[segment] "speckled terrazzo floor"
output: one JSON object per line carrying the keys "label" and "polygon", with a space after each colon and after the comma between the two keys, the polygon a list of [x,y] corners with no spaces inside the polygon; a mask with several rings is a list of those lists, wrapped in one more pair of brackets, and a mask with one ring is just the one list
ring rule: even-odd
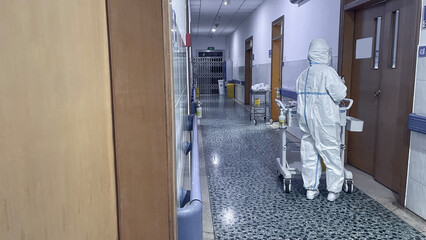
{"label": "speckled terrazzo floor", "polygon": [[201,119],[201,127],[208,182],[215,239],[373,239],[426,239],[426,237],[368,196],[357,189],[350,195],[343,193],[339,199],[332,203],[327,202],[326,197],[325,182],[321,183],[320,189],[321,193],[317,198],[311,201],[306,200],[305,193],[301,181],[294,181],[293,190],[290,194],[285,194],[282,189],[282,178],[276,177],[273,160],[279,155],[279,131],[265,124],[252,125],[249,121],[249,113],[244,107],[232,100],[215,96],[201,98],[203,110],[203,119]]}

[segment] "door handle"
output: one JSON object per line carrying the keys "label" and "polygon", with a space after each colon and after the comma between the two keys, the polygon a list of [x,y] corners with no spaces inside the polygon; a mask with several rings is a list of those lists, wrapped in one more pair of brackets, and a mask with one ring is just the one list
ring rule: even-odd
{"label": "door handle", "polygon": [[376,90],[378,91],[375,91],[373,95],[376,97],[377,97],[381,95],[381,90]]}

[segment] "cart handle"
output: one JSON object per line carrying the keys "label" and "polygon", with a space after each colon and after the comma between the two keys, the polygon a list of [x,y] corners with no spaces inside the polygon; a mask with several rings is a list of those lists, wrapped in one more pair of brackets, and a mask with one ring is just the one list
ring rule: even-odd
{"label": "cart handle", "polygon": [[282,110],[287,111],[287,109],[281,101],[277,99],[274,99],[279,108],[284,109]]}
{"label": "cart handle", "polygon": [[354,101],[352,100],[354,99],[350,99],[346,98],[341,101],[343,102],[348,102],[349,103],[347,107],[346,106],[346,110],[349,110],[352,106]]}

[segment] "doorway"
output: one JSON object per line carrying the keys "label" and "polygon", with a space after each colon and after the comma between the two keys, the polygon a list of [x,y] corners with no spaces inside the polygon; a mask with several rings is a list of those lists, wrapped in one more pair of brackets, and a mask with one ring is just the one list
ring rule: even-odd
{"label": "doorway", "polygon": [[282,71],[283,49],[283,34],[284,20],[284,16],[281,17],[272,22],[272,27],[271,50],[271,92],[272,90],[271,98],[272,108],[271,117],[273,121],[278,121],[279,115],[279,107],[274,103],[274,99],[280,100],[280,94],[282,83]]}
{"label": "doorway", "polygon": [[245,105],[249,105],[250,103],[250,92],[252,85],[252,73],[253,53],[253,36],[252,36],[245,40]]}
{"label": "doorway", "polygon": [[210,57],[203,52],[199,52],[198,56],[204,56],[202,57],[192,57],[193,76],[195,84],[199,87],[200,94],[204,94],[208,95],[215,94],[219,94],[219,89],[218,80],[224,79],[224,67],[223,69],[224,64],[223,57],[216,57],[215,55],[221,56],[223,51],[215,51],[217,52],[210,51],[214,57]]}
{"label": "doorway", "polygon": [[354,99],[354,105],[351,110],[351,115],[364,121],[364,131],[360,133],[349,133],[348,140],[348,163],[370,174],[379,182],[400,195],[400,201],[405,197],[405,191],[409,145],[408,116],[412,108],[416,58],[416,48],[418,40],[419,2],[415,1],[394,0],[380,1],[372,0],[370,6],[361,5],[357,6],[356,2],[347,3],[343,6],[344,10],[344,28],[341,32],[341,50],[339,59],[343,59],[339,65],[341,74],[347,79],[348,91],[350,98]]}

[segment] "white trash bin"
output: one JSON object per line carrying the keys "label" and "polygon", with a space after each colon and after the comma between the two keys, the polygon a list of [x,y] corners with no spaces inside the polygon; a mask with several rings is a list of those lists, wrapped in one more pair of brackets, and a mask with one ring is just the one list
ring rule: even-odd
{"label": "white trash bin", "polygon": [[225,95],[225,86],[224,81],[226,80],[218,80],[218,84],[219,92],[220,95]]}

